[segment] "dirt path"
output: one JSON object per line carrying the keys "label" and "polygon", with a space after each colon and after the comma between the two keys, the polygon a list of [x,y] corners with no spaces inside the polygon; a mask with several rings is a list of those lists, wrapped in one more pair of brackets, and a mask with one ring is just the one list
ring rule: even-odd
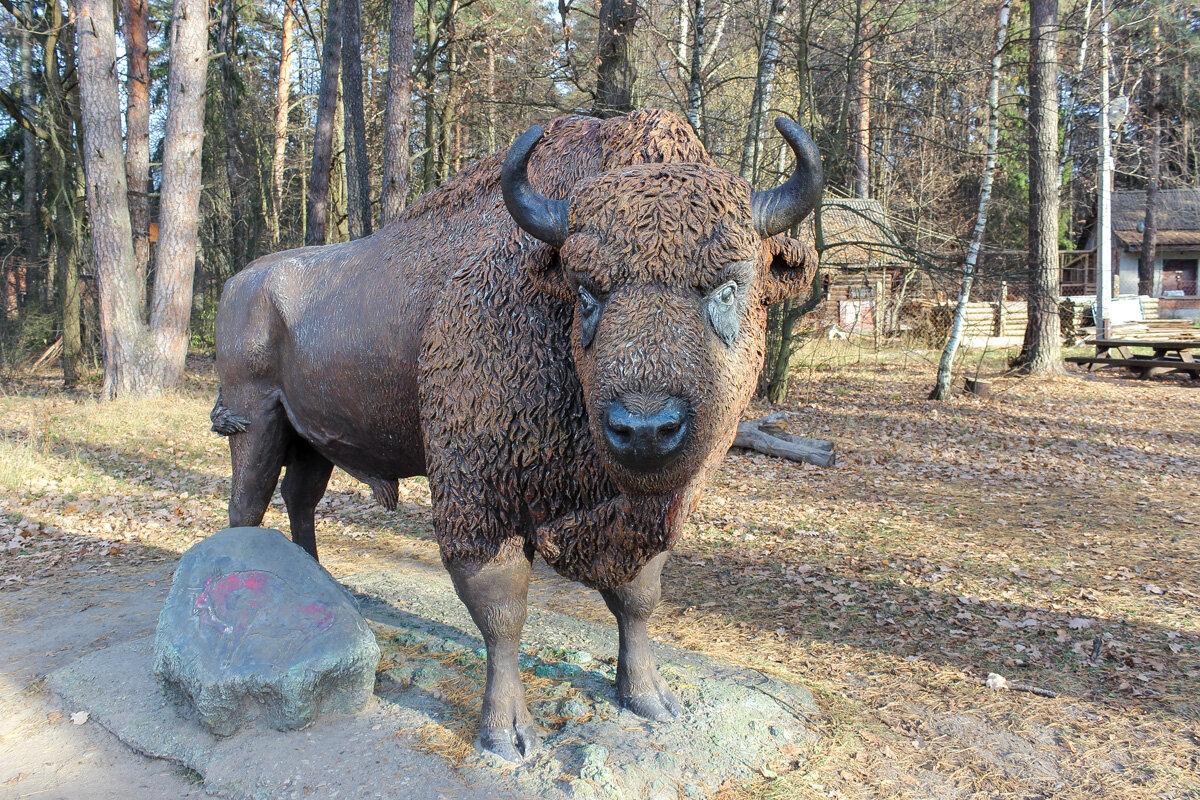
{"label": "dirt path", "polygon": [[170,569],[160,564],[127,570],[98,572],[87,567],[65,572],[58,581],[4,595],[0,608],[0,798],[49,800],[185,800],[206,796],[191,774],[167,762],[137,755],[92,721],[74,725],[70,716],[75,709],[66,708],[41,685],[41,676],[92,651],[141,635],[153,625],[170,581]]}

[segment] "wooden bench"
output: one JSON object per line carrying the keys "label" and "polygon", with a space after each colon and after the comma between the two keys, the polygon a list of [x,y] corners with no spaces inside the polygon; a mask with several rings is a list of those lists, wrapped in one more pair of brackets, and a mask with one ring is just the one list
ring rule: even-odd
{"label": "wooden bench", "polygon": [[[1084,365],[1090,372],[1106,366],[1127,368],[1137,373],[1138,377],[1147,378],[1172,372],[1182,372],[1190,374],[1192,378],[1200,378],[1200,363],[1196,359],[1194,351],[1200,349],[1200,342],[1177,337],[1170,339],[1112,339],[1099,338],[1088,341],[1096,347],[1095,356],[1082,356],[1067,358],[1069,362]],[[1154,354],[1134,353],[1133,348],[1152,350]]]}
{"label": "wooden bench", "polygon": [[1135,358],[1116,358],[1085,356],[1075,356],[1064,360],[1087,367],[1090,372],[1102,367],[1126,367],[1139,373],[1139,377],[1151,377],[1177,371],[1190,373],[1194,377],[1200,376],[1200,363],[1191,363],[1173,359]]}

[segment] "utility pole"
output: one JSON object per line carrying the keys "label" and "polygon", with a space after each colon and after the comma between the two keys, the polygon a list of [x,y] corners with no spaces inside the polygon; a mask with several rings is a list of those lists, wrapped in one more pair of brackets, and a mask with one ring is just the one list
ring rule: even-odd
{"label": "utility pole", "polygon": [[1111,147],[1110,125],[1109,48],[1109,20],[1107,0],[1101,0],[1101,32],[1100,75],[1101,91],[1099,122],[1099,134],[1101,153],[1098,186],[1098,201],[1096,247],[1097,264],[1096,275],[1096,325],[1098,338],[1107,338],[1112,300],[1112,273],[1111,199],[1113,162]]}

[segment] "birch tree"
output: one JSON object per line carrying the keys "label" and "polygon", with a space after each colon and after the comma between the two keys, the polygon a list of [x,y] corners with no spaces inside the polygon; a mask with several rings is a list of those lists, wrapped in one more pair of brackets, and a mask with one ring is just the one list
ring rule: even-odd
{"label": "birch tree", "polygon": [[962,273],[958,300],[949,336],[941,356],[935,386],[930,395],[930,399],[944,401],[950,397],[953,362],[965,328],[966,312],[986,227],[988,210],[997,160],[999,135],[999,89],[1003,55],[1011,9],[1011,0],[1002,0],[997,28],[996,46],[993,53],[988,93],[989,124],[986,145],[987,151],[975,221]]}
{"label": "birch tree", "polygon": [[789,0],[771,0],[758,58],[756,76],[747,130],[744,138],[740,167],[740,175],[752,182],[756,179],[761,148],[763,122],[766,112],[770,109],[776,71],[780,53],[780,34],[788,10]]}

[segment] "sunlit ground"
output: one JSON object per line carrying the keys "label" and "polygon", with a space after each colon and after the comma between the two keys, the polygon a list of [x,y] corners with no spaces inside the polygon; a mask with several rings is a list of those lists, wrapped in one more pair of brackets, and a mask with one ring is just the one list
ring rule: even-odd
{"label": "sunlit ground", "polygon": [[[1177,798],[1200,796],[1197,689],[1200,685],[1200,482],[1200,382],[1073,376],[1053,382],[997,378],[990,398],[962,397],[943,405],[924,400],[933,376],[927,356],[825,346],[800,354],[789,400],[792,431],[836,442],[838,466],[825,470],[743,453],[732,454],[687,529],[667,571],[665,602],[653,629],[659,638],[801,682],[813,690],[823,708],[822,744],[753,784],[727,787],[726,797]],[[25,381],[0,400],[0,597],[16,600],[24,588],[62,579],[64,566],[81,563],[115,571],[170,558],[225,524],[228,467],[225,443],[207,429],[216,384],[200,361],[188,392],[169,398],[106,405],[58,394],[48,381]],[[374,506],[367,489],[339,472],[318,511],[318,538],[325,562],[336,575],[401,556],[436,562],[425,479],[404,481],[397,513]],[[604,619],[603,606],[563,600],[564,610]],[[1020,688],[992,691],[983,684],[993,671]],[[278,497],[264,524],[287,530]]]}

